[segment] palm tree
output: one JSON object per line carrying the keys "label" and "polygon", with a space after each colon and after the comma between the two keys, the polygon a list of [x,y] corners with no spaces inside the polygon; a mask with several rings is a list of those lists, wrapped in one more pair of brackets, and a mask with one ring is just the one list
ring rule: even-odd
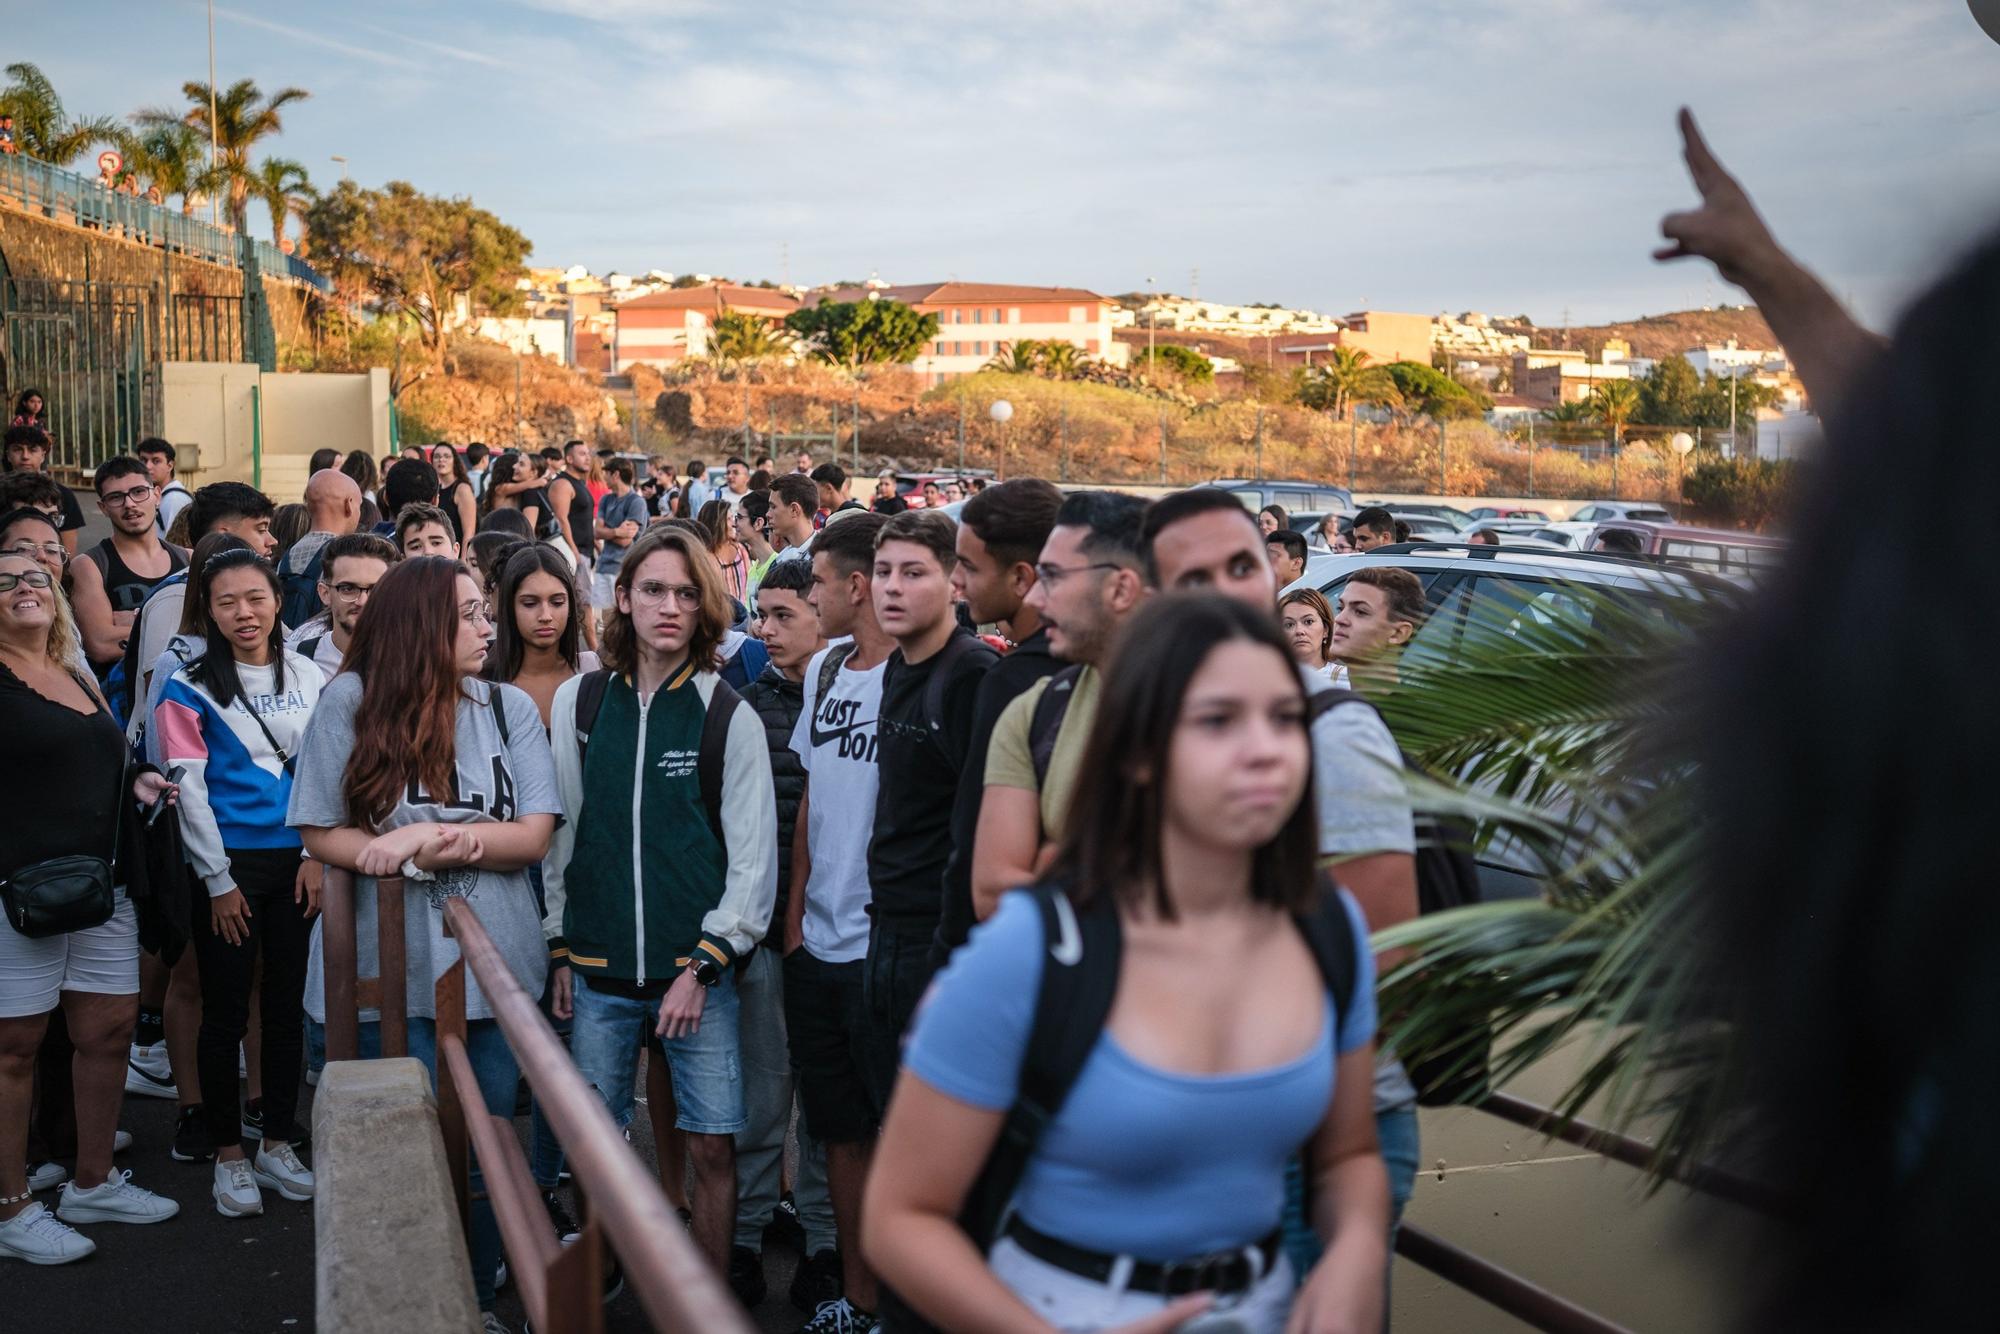
{"label": "palm tree", "polygon": [[1621,380],[1610,380],[1596,386],[1587,401],[1592,417],[1611,429],[1613,451],[1622,446],[1622,430],[1638,410],[1641,398],[1639,385],[1629,379]]}
{"label": "palm tree", "polygon": [[182,122],[142,130],[120,129],[116,140],[130,171],[161,191],[163,196],[181,196],[183,215],[192,215],[196,198],[216,191],[222,183],[221,173],[210,167],[208,142],[199,132]]}
{"label": "palm tree", "polygon": [[1300,387],[1299,400],[1308,407],[1327,411],[1337,417],[1345,417],[1355,404],[1363,402],[1391,403],[1398,397],[1394,382],[1385,368],[1369,365],[1370,355],[1364,350],[1348,347],[1335,347],[1331,360],[1309,371]]}
{"label": "palm tree", "polygon": [[708,340],[708,349],[715,362],[722,368],[782,355],[790,351],[790,344],[781,327],[770,320],[748,312],[725,308],[718,313]]}
{"label": "palm tree", "polygon": [[68,166],[99,142],[115,142],[120,129],[112,118],[71,120],[52,84],[34,63],[18,62],[4,67],[11,82],[0,93],[0,110],[15,118],[14,134],[21,153],[58,166]]}
{"label": "palm tree", "polygon": [[1084,374],[1090,358],[1076,344],[1063,340],[1050,340],[1039,345],[1040,371],[1056,381],[1064,381]]}
{"label": "palm tree", "polygon": [[1033,338],[999,343],[995,352],[986,364],[986,368],[1012,374],[1034,374],[1041,366],[1044,353],[1043,345]]}
{"label": "palm tree", "polygon": [[303,166],[290,159],[271,157],[259,163],[253,178],[252,191],[266,206],[272,222],[274,244],[283,246],[287,223],[295,216],[302,218],[317,195]]}
{"label": "palm tree", "polygon": [[[257,190],[257,176],[250,164],[250,151],[261,139],[282,132],[281,108],[311,96],[307,91],[290,86],[267,96],[247,77],[224,89],[212,91],[206,82],[188,81],[182,87],[191,107],[183,113],[164,108],[149,108],[136,114],[133,121],[144,127],[183,122],[214,140],[228,192],[228,212],[231,223],[239,233],[246,229],[249,197]],[[214,100],[214,117],[211,125],[211,96]]]}

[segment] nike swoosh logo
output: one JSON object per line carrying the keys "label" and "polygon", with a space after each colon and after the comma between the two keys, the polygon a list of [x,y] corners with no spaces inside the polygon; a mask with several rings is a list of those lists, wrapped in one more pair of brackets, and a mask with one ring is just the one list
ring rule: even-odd
{"label": "nike swoosh logo", "polygon": [[809,733],[812,744],[815,748],[837,741],[874,725],[874,720],[860,721],[829,730],[822,730],[816,720],[810,726]]}
{"label": "nike swoosh logo", "polygon": [[1058,919],[1058,940],[1050,949],[1051,957],[1060,965],[1073,966],[1081,961],[1083,952],[1079,929],[1071,906],[1066,896],[1056,895],[1053,903]]}

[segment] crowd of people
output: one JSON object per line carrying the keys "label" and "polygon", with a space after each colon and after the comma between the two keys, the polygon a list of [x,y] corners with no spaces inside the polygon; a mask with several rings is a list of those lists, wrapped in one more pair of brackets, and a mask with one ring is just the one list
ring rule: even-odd
{"label": "crowd of people", "polygon": [[[1364,693],[1387,674],[1342,644],[1393,657],[1420,605],[1277,602],[1300,557],[1225,491],[1199,488],[1154,501],[1023,478],[968,489],[940,479],[859,505],[839,465],[729,459],[719,484],[570,444],[547,454],[414,446],[386,466],[325,450],[294,506],[232,481],[183,491],[163,440],[100,464],[91,481],[111,535],[73,556],[75,498],[45,475],[46,437],[25,424],[8,435],[10,507],[0,522],[0,751],[50,774],[0,840],[10,924],[0,927],[0,1256],[56,1264],[91,1253],[90,1223],[163,1221],[177,1206],[111,1166],[124,1093],[175,1099],[174,1160],[207,1166],[217,1212],[236,1219],[315,1192],[299,1088],[324,1063],[325,979],[317,917],[325,867],[357,872],[361,974],[375,971],[375,887],[398,876],[406,904],[410,1051],[435,1071],[434,982],[456,957],[440,905],[464,897],[622,1125],[647,1101],[667,1189],[697,1244],[748,1306],[766,1299],[763,1240],[775,1225],[803,1239],[790,1296],[814,1333],[943,1325],[1009,1301],[1065,1327],[1183,1319],[1213,1300],[1249,1329],[1281,1329],[1296,1300],[1362,1327],[1380,1322],[1390,1233],[1416,1170],[1414,1092],[1392,1056],[1375,1052],[1368,932],[1414,915],[1413,826],[1395,745]],[[1003,1228],[979,1237],[960,1226],[1034,1060],[1038,974],[1072,962],[1042,927],[1050,903],[1084,927],[1105,986],[1101,1033],[1025,1164]],[[512,1115],[519,1074],[485,996],[467,979],[468,1053],[489,1109]],[[573,1237],[560,1146],[533,1109],[531,1168],[559,1235]],[[505,1265],[478,1177],[468,1251],[488,1324]],[[109,866],[100,894],[34,897],[39,867],[82,852]],[[1320,1236],[1280,1235],[1287,1197]],[[374,1014],[363,1014],[363,1054],[381,1049]],[[1395,628],[1342,638],[1350,618]],[[797,1176],[784,1169],[796,1107]],[[1333,972],[1312,943],[1333,930]]]}

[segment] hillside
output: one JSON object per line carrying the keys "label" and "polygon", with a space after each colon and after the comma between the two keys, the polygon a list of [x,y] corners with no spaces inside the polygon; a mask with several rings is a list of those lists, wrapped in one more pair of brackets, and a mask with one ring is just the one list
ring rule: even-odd
{"label": "hillside", "polygon": [[[1633,356],[1660,359],[1699,346],[1735,338],[1742,347],[1775,348],[1776,340],[1760,313],[1751,306],[1669,312],[1605,325],[1572,327],[1567,331],[1568,347],[1585,349],[1595,355],[1609,338],[1622,338],[1630,344]],[[1496,321],[1494,326],[1510,333],[1529,333],[1537,347],[1564,347],[1565,331],[1558,327],[1525,325]]]}

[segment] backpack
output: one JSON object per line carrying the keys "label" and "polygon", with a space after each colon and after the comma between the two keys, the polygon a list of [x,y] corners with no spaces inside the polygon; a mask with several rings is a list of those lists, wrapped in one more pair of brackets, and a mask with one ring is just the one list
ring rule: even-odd
{"label": "backpack", "polygon": [[[1107,894],[1079,912],[1060,887],[1045,882],[1029,888],[1041,916],[1046,954],[1015,1100],[1006,1115],[998,1138],[967,1196],[958,1221],[983,1254],[997,1241],[1011,1209],[1011,1201],[1041,1136],[1060,1109],[1100,1037],[1117,989],[1122,935],[1115,906]],[[1355,940],[1346,911],[1329,878],[1322,877],[1323,893],[1318,911],[1294,919],[1312,952],[1335,1005],[1336,1021],[1349,1010],[1355,984]]]}
{"label": "backpack", "polygon": [[[718,679],[707,706],[698,748],[697,771],[700,796],[712,831],[727,856],[728,845],[721,814],[728,730],[740,697],[728,682]],[[587,756],[590,735],[601,709],[613,672],[609,668],[581,674],[576,700],[575,727],[579,750],[579,773]]]}
{"label": "backpack", "polygon": [[[932,673],[925,683],[923,702],[924,716],[931,734],[942,748],[948,739],[944,729],[944,697],[951,669],[958,659],[974,649],[988,647],[976,636],[954,634],[938,653]],[[831,647],[822,660],[818,675],[815,702],[825,699],[832,688],[842,667],[856,650],[852,641]],[[962,765],[964,756],[954,758],[954,765]]]}
{"label": "backpack", "polygon": [[[127,634],[125,653],[105,675],[106,700],[121,724],[131,735],[135,716],[143,712],[144,700],[137,698],[137,686],[152,663],[139,663],[139,657],[145,613],[152,599],[161,589],[186,582],[189,568],[185,566],[155,584],[147,600],[135,613]],[[144,725],[141,721],[133,739],[136,743],[143,737]]]}
{"label": "backpack", "polygon": [[768,650],[761,640],[746,635],[735,655],[725,662],[719,674],[724,681],[739,692],[761,676],[770,663]]}
{"label": "backpack", "polygon": [[322,610],[324,605],[316,589],[323,573],[323,559],[327,543],[321,542],[303,569],[294,569],[288,554],[279,571],[283,599],[281,603],[280,619],[288,630],[297,628]]}
{"label": "backpack", "polygon": [[1045,787],[1061,727],[1083,668],[1083,664],[1073,664],[1052,675],[1036,703],[1031,717],[1029,733],[1030,751],[1038,786]]}
{"label": "backpack", "polygon": [[[1479,903],[1481,896],[1476,863],[1472,855],[1473,831],[1463,820],[1417,809],[1413,814],[1416,848],[1413,861],[1421,916]],[[1488,1022],[1471,1022],[1455,1035],[1430,1048],[1416,1051],[1398,1049],[1398,1054],[1424,1106],[1446,1106],[1477,1101],[1487,1090],[1491,1031]],[[1366,698],[1351,690],[1337,689],[1315,693],[1308,702],[1308,726],[1335,708],[1354,703],[1380,713]],[[1397,748],[1405,769],[1424,778],[1425,772]]]}

